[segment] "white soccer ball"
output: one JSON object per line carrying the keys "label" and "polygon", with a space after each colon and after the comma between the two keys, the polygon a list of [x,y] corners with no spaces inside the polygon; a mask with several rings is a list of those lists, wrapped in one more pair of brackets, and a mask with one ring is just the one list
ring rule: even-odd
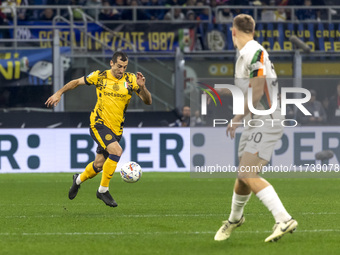
{"label": "white soccer ball", "polygon": [[131,161],[126,163],[121,167],[121,169],[120,173],[122,178],[125,182],[132,183],[136,182],[140,179],[142,175],[142,171],[141,167],[138,163]]}

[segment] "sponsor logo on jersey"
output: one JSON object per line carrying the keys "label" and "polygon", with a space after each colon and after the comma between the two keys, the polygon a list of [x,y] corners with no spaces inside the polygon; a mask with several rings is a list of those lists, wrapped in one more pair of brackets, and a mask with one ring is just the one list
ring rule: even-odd
{"label": "sponsor logo on jersey", "polygon": [[126,96],[127,95],[118,93],[110,92],[104,92],[105,97],[106,96],[117,97],[121,98],[125,98]]}
{"label": "sponsor logo on jersey", "polygon": [[119,89],[119,85],[118,84],[114,84],[112,88],[114,91],[118,91]]}
{"label": "sponsor logo on jersey", "polygon": [[109,141],[112,139],[112,135],[108,134],[105,136],[105,138],[108,142]]}

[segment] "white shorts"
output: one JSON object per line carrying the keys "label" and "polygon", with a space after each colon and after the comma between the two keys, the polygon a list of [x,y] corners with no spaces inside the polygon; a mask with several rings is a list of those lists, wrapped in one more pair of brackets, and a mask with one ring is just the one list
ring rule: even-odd
{"label": "white shorts", "polygon": [[245,151],[253,154],[257,154],[261,158],[265,160],[270,161],[275,146],[278,140],[280,140],[283,134],[283,127],[272,127],[266,126],[268,127],[262,126],[264,127],[256,127],[252,128],[246,127],[242,133],[240,139],[238,151],[238,157],[240,158]]}

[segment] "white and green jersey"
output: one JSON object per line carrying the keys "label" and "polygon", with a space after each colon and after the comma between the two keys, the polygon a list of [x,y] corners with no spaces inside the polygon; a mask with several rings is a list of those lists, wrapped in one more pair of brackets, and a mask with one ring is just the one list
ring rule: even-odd
{"label": "white and green jersey", "polygon": [[[264,91],[263,96],[256,106],[253,106],[258,110],[266,110],[271,108],[274,96],[277,97],[277,93],[273,95],[273,91],[274,87],[278,88],[277,76],[273,65],[270,60],[267,51],[259,43],[254,40],[250,40],[239,52],[239,56],[236,63],[235,70],[235,85],[240,88],[243,92],[245,96],[245,100],[247,100],[247,91],[250,86],[250,79],[255,77],[266,76],[266,83],[264,87]],[[280,114],[280,107],[279,101],[276,110],[273,114],[266,116],[262,116],[261,117],[270,118],[282,119],[282,116]],[[260,116],[254,115],[246,118],[259,118]]]}

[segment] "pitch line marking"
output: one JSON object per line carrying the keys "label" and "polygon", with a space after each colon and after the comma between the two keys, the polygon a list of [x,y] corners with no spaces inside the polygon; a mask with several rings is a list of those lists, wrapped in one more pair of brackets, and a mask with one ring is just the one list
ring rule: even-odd
{"label": "pitch line marking", "polygon": [[[115,215],[111,217],[122,218],[127,218],[125,217],[134,218],[142,218],[163,217],[208,217],[221,216],[225,216],[228,214],[155,214],[149,215],[151,214],[141,215],[137,215],[139,214],[132,215],[127,214],[123,215]],[[6,219],[15,218],[58,218],[66,216],[63,214],[59,214],[61,215],[46,215],[48,216],[40,215],[33,215],[29,216],[25,215],[13,215],[1,217]],[[301,214],[304,215],[336,215],[340,213],[335,212],[321,212],[317,213],[311,212],[303,212],[301,213],[294,213],[297,215]],[[268,215],[266,214],[255,214],[251,213],[245,215],[255,215],[259,216]]]}
{"label": "pitch line marking", "polygon": [[[215,231],[202,231],[182,232],[176,231],[174,232],[63,232],[65,233],[59,232],[48,232],[44,233],[40,232],[34,233],[0,233],[0,236],[59,236],[66,235],[70,236],[93,235],[163,235],[176,235],[181,234],[190,235],[213,234],[215,234]],[[298,230],[298,233],[309,233],[330,232],[340,232],[340,229],[313,229],[311,230]],[[234,232],[238,234],[247,233],[251,233],[258,234],[265,233],[269,233],[273,232],[269,230],[267,231],[242,231]]]}

